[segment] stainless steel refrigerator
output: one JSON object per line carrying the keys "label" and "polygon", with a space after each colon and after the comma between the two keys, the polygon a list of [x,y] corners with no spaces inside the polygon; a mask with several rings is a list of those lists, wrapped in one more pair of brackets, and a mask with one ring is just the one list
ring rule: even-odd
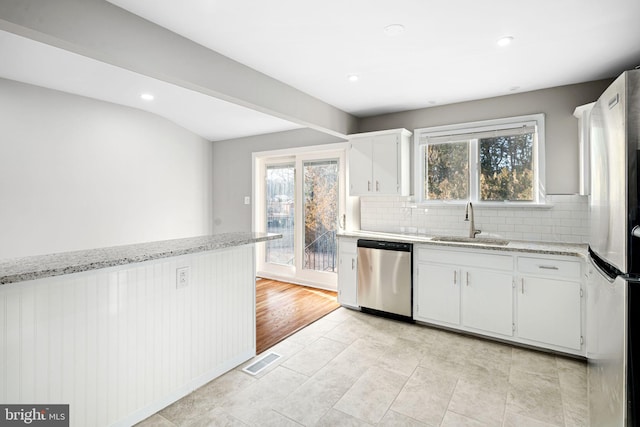
{"label": "stainless steel refrigerator", "polygon": [[640,363],[640,259],[640,222],[638,170],[640,163],[640,70],[623,72],[596,101],[590,116],[590,161],[591,173],[589,263],[587,289],[587,346],[590,420],[592,427],[605,426],[632,426],[640,423],[639,411]]}

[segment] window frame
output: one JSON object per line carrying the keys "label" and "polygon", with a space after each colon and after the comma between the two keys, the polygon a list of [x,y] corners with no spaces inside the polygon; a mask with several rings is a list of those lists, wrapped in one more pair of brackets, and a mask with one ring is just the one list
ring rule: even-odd
{"label": "window frame", "polygon": [[[544,113],[447,125],[414,129],[414,169],[415,173],[414,184],[416,202],[427,205],[463,204],[468,201],[486,206],[494,205],[499,206],[546,206],[545,175],[545,117]],[[536,131],[534,142],[532,159],[534,172],[533,193],[533,201],[525,201],[508,200],[500,201],[480,201],[479,139],[467,138],[469,157],[469,198],[462,200],[431,200],[425,199],[424,194],[426,178],[426,168],[424,164],[424,151],[428,144],[427,138],[440,138],[451,137],[451,142],[464,140],[462,136],[487,132],[520,128],[524,126],[534,126]]]}

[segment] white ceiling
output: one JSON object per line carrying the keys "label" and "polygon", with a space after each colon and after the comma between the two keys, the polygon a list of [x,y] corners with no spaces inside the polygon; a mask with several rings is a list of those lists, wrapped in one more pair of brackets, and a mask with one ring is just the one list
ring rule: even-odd
{"label": "white ceiling", "polygon": [[[493,0],[333,0],[311,1],[289,0],[258,1],[254,0],[109,0],[110,2],[307,93],[356,116],[363,116],[458,102],[600,79],[615,76],[628,67],[640,64],[640,0],[539,0],[535,1]],[[406,31],[394,37],[387,36],[383,28],[390,24],[403,24]],[[497,38],[512,35],[515,39],[509,47],[501,48],[496,45]],[[350,73],[358,73],[362,78],[355,84],[346,80]]]}
{"label": "white ceiling", "polygon": [[[294,129],[302,126],[290,122],[161,81],[45,44],[41,43],[0,30],[0,77],[58,90],[141,109],[160,115],[209,140],[221,140]],[[151,103],[140,99],[141,93],[152,93],[156,97]]]}
{"label": "white ceiling", "polygon": [[[540,0],[526,3],[512,0],[330,0],[316,1],[282,0],[263,1],[249,0],[108,0],[114,4],[352,114],[359,117],[490,97],[612,77],[640,63],[640,0]],[[299,128],[296,124],[9,33],[0,32],[0,76],[147,110],[165,117],[212,141]],[[384,27],[390,24],[403,24],[406,30],[395,37],[385,34]],[[146,104],[136,96],[143,91],[155,91],[156,101]],[[513,44],[501,48],[496,45],[497,39],[505,35],[514,36]],[[347,76],[354,73],[361,77],[357,83],[348,82]]]}

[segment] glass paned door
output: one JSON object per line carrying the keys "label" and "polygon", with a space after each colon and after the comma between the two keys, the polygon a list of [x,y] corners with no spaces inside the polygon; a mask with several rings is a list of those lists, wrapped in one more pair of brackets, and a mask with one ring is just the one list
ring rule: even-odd
{"label": "glass paned door", "polygon": [[266,231],[270,233],[276,233],[284,235],[282,239],[267,241],[265,255],[265,262],[270,263],[288,265],[293,265],[295,261],[294,243],[295,209],[295,163],[280,165],[269,165],[266,169],[266,186],[265,190],[266,214]]}
{"label": "glass paned door", "polygon": [[282,155],[273,154],[255,158],[256,172],[254,178],[256,206],[254,212],[254,230],[283,235],[281,239],[269,240],[256,247],[257,255],[256,271],[258,276],[330,289],[337,289],[337,244],[336,233],[346,220],[345,208],[346,204],[344,172],[345,150],[341,147],[337,149],[313,151]]}
{"label": "glass paned door", "polygon": [[339,185],[339,161],[335,160],[324,160],[303,162],[304,180],[303,184],[304,190],[304,244],[303,269],[336,273],[336,237],[338,213]]}

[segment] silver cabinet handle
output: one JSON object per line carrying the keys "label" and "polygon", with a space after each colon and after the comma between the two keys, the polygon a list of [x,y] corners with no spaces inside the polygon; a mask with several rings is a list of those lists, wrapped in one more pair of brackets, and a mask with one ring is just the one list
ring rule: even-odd
{"label": "silver cabinet handle", "polygon": [[368,191],[371,191],[371,181],[368,181]]}
{"label": "silver cabinet handle", "polygon": [[352,266],[352,270],[356,269],[355,268],[355,260],[353,257],[351,261]]}
{"label": "silver cabinet handle", "polygon": [[454,280],[453,284],[456,285],[457,285],[457,270],[454,270]]}
{"label": "silver cabinet handle", "polygon": [[469,286],[469,272],[466,272],[466,286]]}
{"label": "silver cabinet handle", "polygon": [[542,269],[553,270],[557,270],[560,269],[556,266],[550,265],[538,265],[538,268]]}
{"label": "silver cabinet handle", "polygon": [[521,293],[524,294],[524,278],[521,278]]}
{"label": "silver cabinet handle", "polygon": [[379,186],[379,181],[376,180],[376,191],[378,192],[380,191]]}
{"label": "silver cabinet handle", "polygon": [[341,229],[344,229],[346,224],[346,214],[343,214],[340,218],[340,224],[339,224]]}

